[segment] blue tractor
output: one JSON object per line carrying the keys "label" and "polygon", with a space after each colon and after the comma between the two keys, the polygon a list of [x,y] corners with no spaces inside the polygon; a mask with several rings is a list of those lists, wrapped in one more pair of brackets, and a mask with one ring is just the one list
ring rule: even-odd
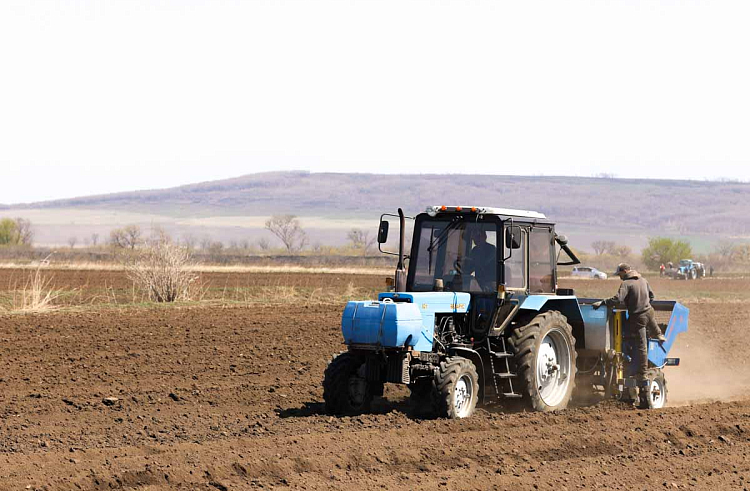
{"label": "blue tractor", "polygon": [[[637,342],[627,330],[626,311],[616,308],[594,310],[591,304],[598,300],[577,298],[572,290],[557,287],[557,266],[579,264],[565,237],[556,233],[554,224],[538,212],[470,206],[432,206],[416,217],[410,254],[404,253],[406,216],[398,209],[399,237],[398,263],[390,291],[379,294],[377,300],[347,302],[340,325],[347,350],[334,357],[326,369],[323,383],[325,407],[330,414],[356,414],[368,411],[374,396],[382,396],[385,382],[408,385],[415,410],[450,418],[470,417],[477,405],[516,400],[530,410],[551,411],[567,408],[576,389],[576,396],[588,397],[596,394],[630,400],[636,399]],[[650,395],[654,407],[662,407],[666,401],[667,389],[662,368],[679,364],[679,360],[666,357],[678,333],[687,331],[688,310],[674,301],[653,302],[655,309],[670,320],[662,325],[667,342],[649,341]],[[390,221],[381,216],[378,243],[386,243]]]}

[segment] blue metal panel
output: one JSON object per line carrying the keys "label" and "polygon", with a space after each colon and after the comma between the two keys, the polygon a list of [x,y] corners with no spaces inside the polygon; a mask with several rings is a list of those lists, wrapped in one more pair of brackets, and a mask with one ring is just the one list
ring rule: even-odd
{"label": "blue metal panel", "polygon": [[689,309],[680,303],[675,302],[665,334],[666,341],[660,345],[657,341],[649,340],[649,346],[648,357],[650,362],[659,367],[664,365],[669,352],[678,334],[688,331],[688,327]]}
{"label": "blue metal panel", "polygon": [[579,323],[583,323],[583,316],[576,296],[548,295],[529,295],[523,299],[519,309],[543,312],[541,311],[555,310],[560,312],[567,317],[569,323],[574,324]]}

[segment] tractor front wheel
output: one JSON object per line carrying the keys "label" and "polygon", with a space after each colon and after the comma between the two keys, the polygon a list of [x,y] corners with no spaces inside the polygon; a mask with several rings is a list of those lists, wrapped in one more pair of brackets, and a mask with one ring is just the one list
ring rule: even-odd
{"label": "tractor front wheel", "polygon": [[352,415],[359,414],[369,411],[373,397],[374,389],[373,384],[366,380],[361,370],[364,366],[364,358],[349,352],[343,352],[334,358],[329,364],[325,371],[323,383],[323,394],[326,412],[330,414],[343,415]]}
{"label": "tractor front wheel", "polygon": [[563,315],[556,311],[549,311],[538,315],[529,323],[516,329],[511,336],[511,344],[515,350],[516,369],[524,399],[531,408],[536,411],[547,412],[566,408],[570,400],[575,385],[576,369],[576,361],[575,340],[572,334],[572,329]]}
{"label": "tractor front wheel", "polygon": [[439,416],[454,419],[466,418],[472,415],[477,405],[479,389],[479,378],[475,366],[472,361],[460,357],[446,358],[441,364],[435,376],[435,405]]}

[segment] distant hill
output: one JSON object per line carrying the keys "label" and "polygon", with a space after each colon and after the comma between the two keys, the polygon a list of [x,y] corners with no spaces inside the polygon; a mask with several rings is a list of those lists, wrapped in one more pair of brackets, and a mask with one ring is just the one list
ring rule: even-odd
{"label": "distant hill", "polygon": [[721,237],[750,237],[750,183],[567,177],[533,177],[474,175],[396,175],[313,173],[297,171],[252,174],[236,178],[189,185],[169,189],[130,192],[11,206],[5,209],[49,209],[116,210],[183,219],[188,218],[247,216],[266,216],[278,213],[292,213],[300,216],[370,219],[400,206],[408,213],[417,213],[432,204],[461,204],[517,208],[541,211],[564,228],[586,236],[582,238],[630,235],[638,239],[623,241],[637,246],[643,244],[646,236],[659,234],[689,236],[705,236],[712,242]]}

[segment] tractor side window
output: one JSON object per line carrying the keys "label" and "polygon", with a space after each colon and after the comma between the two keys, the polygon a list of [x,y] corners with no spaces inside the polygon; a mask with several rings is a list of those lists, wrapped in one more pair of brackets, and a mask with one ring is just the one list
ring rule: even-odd
{"label": "tractor side window", "polygon": [[554,274],[552,254],[553,246],[551,229],[545,228],[533,228],[530,234],[529,243],[529,289],[530,293],[554,293]]}
{"label": "tractor side window", "polygon": [[511,250],[506,242],[504,249],[504,257],[511,257],[504,262],[505,288],[525,288],[526,254],[526,240],[527,234],[525,230],[522,230],[520,241],[520,248]]}

